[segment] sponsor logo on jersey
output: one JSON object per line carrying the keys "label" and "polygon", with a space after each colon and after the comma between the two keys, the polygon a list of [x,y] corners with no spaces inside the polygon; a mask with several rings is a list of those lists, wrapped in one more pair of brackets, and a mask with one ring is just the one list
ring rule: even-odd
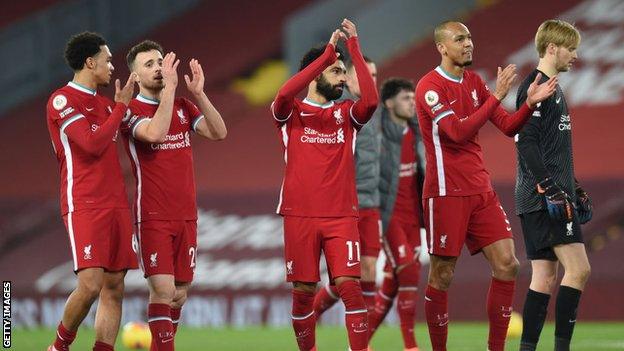
{"label": "sponsor logo on jersey", "polygon": [[83,250],[84,254],[84,259],[87,260],[91,260],[92,258],[91,252],[92,246],[90,243],[89,245],[85,246]]}
{"label": "sponsor logo on jersey", "polygon": [[293,273],[293,261],[291,260],[286,262],[286,267],[287,275],[292,275]]}
{"label": "sponsor logo on jersey", "polygon": [[569,114],[565,115],[562,114],[560,118],[560,124],[558,125],[558,129],[561,131],[571,130],[571,119]]}
{"label": "sponsor logo on jersey", "polygon": [[341,114],[341,110],[339,109],[338,109],[333,112],[333,115],[336,120],[336,124],[340,124],[344,123],[344,120]]}
{"label": "sponsor logo on jersey", "polygon": [[63,95],[58,95],[53,99],[52,104],[55,109],[59,111],[65,107],[67,103],[67,98]]}
{"label": "sponsor logo on jersey", "polygon": [[176,111],[177,113],[178,118],[179,117],[181,125],[182,124],[186,124],[189,122],[184,114],[184,113],[183,109],[180,109]]}
{"label": "sponsor logo on jersey", "polygon": [[446,248],[447,235],[445,234],[443,235],[441,235],[440,240],[440,248]]}
{"label": "sponsor logo on jersey", "polygon": [[439,96],[438,95],[435,91],[431,90],[429,90],[424,94],[425,101],[429,106],[433,106],[437,104],[439,100]]}
{"label": "sponsor logo on jersey", "polygon": [[305,126],[304,131],[304,135],[300,136],[300,141],[304,143],[315,144],[330,144],[345,143],[345,137],[343,129],[339,128],[336,132],[332,133],[321,133],[314,129]]}
{"label": "sponsor logo on jersey", "polygon": [[188,131],[184,132],[180,132],[176,134],[166,134],[164,143],[151,143],[151,150],[174,150],[183,148],[190,147],[190,135]]}
{"label": "sponsor logo on jersey", "polygon": [[157,252],[150,254],[150,267],[157,267]]}

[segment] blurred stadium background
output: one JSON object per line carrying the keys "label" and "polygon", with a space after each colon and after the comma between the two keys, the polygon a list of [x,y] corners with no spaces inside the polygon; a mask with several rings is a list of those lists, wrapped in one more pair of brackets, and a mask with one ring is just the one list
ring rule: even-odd
{"label": "blurred stadium background", "polygon": [[[281,218],[274,214],[284,163],[268,107],[278,87],[289,77],[303,52],[312,46],[327,40],[342,18],[349,17],[357,24],[363,51],[378,63],[380,83],[389,76],[405,76],[415,81],[440,62],[430,36],[434,25],[445,19],[460,18],[471,30],[475,45],[474,68],[494,84],[496,67],[515,62],[522,77],[537,64],[532,40],[539,24],[545,19],[558,17],[577,24],[584,36],[574,69],[560,78],[573,114],[575,173],[593,199],[596,209],[593,221],[583,228],[593,272],[579,309],[579,327],[586,321],[624,321],[624,128],[624,2],[617,0],[453,0],[274,0],[270,1],[158,0],[25,0],[3,3],[0,18],[0,86],[4,86],[0,109],[0,277],[13,283],[12,323],[26,339],[25,329],[57,326],[67,294],[75,284],[67,235],[59,215],[58,172],[45,123],[45,103],[50,93],[73,76],[63,61],[62,52],[69,35],[88,29],[104,34],[114,55],[115,78],[126,79],[128,71],[124,62],[127,49],[145,37],[160,42],[167,51],[175,51],[183,61],[179,73],[188,72],[187,61],[198,57],[206,74],[205,90],[227,121],[229,137],[221,143],[195,142],[194,151],[199,208],[199,252],[194,288],[183,312],[182,325],[200,328],[236,327],[258,331],[258,326],[289,328],[290,294],[284,279]],[[511,219],[522,266],[514,307],[520,311],[531,269],[525,258],[519,222],[512,214],[516,159],[513,142],[488,124],[479,135],[496,189]],[[463,255],[449,296],[452,320],[485,321],[484,302],[489,279],[488,269],[483,258]],[[128,273],[123,322],[145,319],[147,289],[140,272]],[[624,349],[624,324],[615,324],[619,334],[605,349],[592,344],[583,350]],[[342,324],[341,306],[336,306],[322,320],[329,325]],[[123,151],[128,192],[133,192],[133,178]],[[504,102],[511,110],[515,103],[515,88]],[[428,338],[421,320],[418,328],[424,346]],[[13,339],[14,350],[31,350],[19,341]],[[295,348],[292,339],[287,346],[273,346],[266,349]],[[87,326],[94,322],[91,314],[85,322]],[[101,92],[113,96],[111,87]],[[182,83],[177,92],[186,94]],[[241,338],[233,335],[231,345]],[[390,325],[397,318],[391,312]],[[267,337],[262,343],[272,345]]]}

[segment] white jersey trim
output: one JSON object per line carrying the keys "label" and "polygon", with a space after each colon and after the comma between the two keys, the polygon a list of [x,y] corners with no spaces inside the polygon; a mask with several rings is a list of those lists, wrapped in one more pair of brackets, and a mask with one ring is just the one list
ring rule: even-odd
{"label": "white jersey trim", "polygon": [[444,163],[443,158],[443,154],[439,134],[438,129],[438,125],[434,123],[432,126],[432,137],[434,146],[436,163],[437,174],[439,191],[439,196],[446,196],[445,177]]}
{"label": "white jersey trim", "polygon": [[193,123],[192,128],[195,133],[197,130],[197,126],[199,122],[203,119],[205,119],[205,117],[202,113],[202,115],[197,116]]}
{"label": "white jersey trim", "polygon": [[443,112],[438,115],[433,119],[434,123],[438,124],[440,120],[449,115],[454,114],[454,111],[451,110]]}
{"label": "white jersey trim", "polygon": [[96,90],[92,90],[79,84],[72,81],[71,81],[66,85],[68,86],[82,92],[95,96],[97,93],[97,91]]}
{"label": "white jersey trim", "polygon": [[429,254],[433,254],[433,239],[434,233],[433,229],[434,227],[433,204],[433,198],[429,198],[428,200],[429,204],[429,233],[430,237],[429,238]]}
{"label": "white jersey trim", "polygon": [[66,179],[67,185],[66,194],[67,200],[68,212],[74,212],[73,195],[73,164],[71,148],[69,142],[68,136],[64,133],[64,130],[61,130],[60,137],[61,142],[63,147],[65,158],[67,178]]}
{"label": "white jersey trim", "polygon": [[353,104],[350,108],[349,113],[352,120],[355,123],[359,126],[364,126],[365,124],[358,121],[356,117],[354,116],[353,112],[353,108],[355,104]]}
{"label": "white jersey trim", "polygon": [[73,221],[72,214],[71,210],[68,214],[67,219],[67,225],[70,242],[74,267],[74,271],[78,271],[78,263],[76,249],[74,232],[73,227]]}
{"label": "white jersey trim", "polygon": [[271,104],[270,108],[274,119],[279,122],[281,123],[285,122],[291,117],[294,110],[294,107],[285,119],[281,119],[275,115],[274,106],[275,102],[274,100]]}
{"label": "white jersey trim", "polygon": [[72,123],[81,118],[84,118],[84,115],[80,114],[76,115],[75,115],[66,120],[61,124],[60,130],[63,134],[64,132],[64,130]]}
{"label": "white jersey trim", "polygon": [[304,320],[314,315],[315,311],[313,311],[307,315],[303,316],[297,316],[291,315],[291,318],[294,320]]}
{"label": "white jersey trim", "polygon": [[140,101],[140,102],[152,105],[159,105],[160,103],[160,101],[149,98],[144,96],[140,94],[139,93],[136,97],[136,100]]}
{"label": "white jersey trim", "polygon": [[460,85],[463,81],[463,77],[459,78],[459,79],[455,77],[452,76],[446,72],[439,66],[435,68],[435,70],[436,72],[446,79],[452,81],[456,83],[460,83]]}
{"label": "white jersey trim", "polygon": [[[285,124],[279,129],[281,129],[282,135],[282,141],[284,145],[284,161],[286,165],[288,161],[287,158],[287,154],[289,139],[287,131],[287,125]],[[285,177],[284,176],[280,190],[278,206],[277,205],[276,213],[280,214],[283,198],[283,193],[284,189]]]}
{"label": "white jersey trim", "polygon": [[136,130],[139,125],[144,122],[146,122],[150,120],[150,118],[146,117],[144,117],[135,122],[134,127],[133,125],[131,133],[133,138],[136,138]]}
{"label": "white jersey trim", "polygon": [[304,98],[303,103],[313,106],[325,109],[332,107],[335,104],[333,100],[329,102],[324,104],[320,104],[307,99],[308,98]]}

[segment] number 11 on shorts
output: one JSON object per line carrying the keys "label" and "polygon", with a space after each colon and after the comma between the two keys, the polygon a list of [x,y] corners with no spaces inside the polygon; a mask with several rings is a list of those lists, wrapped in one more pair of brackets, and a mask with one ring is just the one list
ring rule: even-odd
{"label": "number 11 on shorts", "polygon": [[354,245],[355,247],[356,261],[360,261],[360,246],[358,241],[352,242],[354,241],[347,241],[346,243],[348,251],[348,259],[349,261],[353,261],[354,253]]}

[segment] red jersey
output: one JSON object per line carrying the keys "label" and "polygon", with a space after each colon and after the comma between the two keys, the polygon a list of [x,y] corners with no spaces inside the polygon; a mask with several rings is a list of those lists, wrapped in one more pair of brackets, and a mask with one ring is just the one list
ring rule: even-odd
{"label": "red jersey", "polygon": [[126,194],[116,144],[119,123],[126,110],[126,106],[121,103],[115,103],[91,90],[70,81],[67,85],[55,91],[50,97],[47,104],[47,124],[54,150],[59,164],[61,184],[60,191],[61,210],[63,215],[77,210],[105,208],[128,208]]}
{"label": "red jersey", "polygon": [[197,220],[196,197],[196,191],[193,166],[193,158],[190,140],[190,132],[195,130],[198,122],[204,117],[196,106],[190,101],[184,98],[178,98],[174,99],[173,114],[168,133],[164,142],[160,143],[147,143],[133,138],[137,126],[153,117],[159,106],[159,102],[139,95],[129,103],[131,113],[122,123],[122,131],[125,141],[126,150],[131,160],[136,183],[134,210],[137,222],[149,220]]}
{"label": "red jersey", "polygon": [[419,198],[417,192],[418,190],[416,173],[417,167],[417,157],[414,146],[415,142],[415,136],[412,128],[406,128],[401,147],[401,155],[399,175],[399,182],[395,204],[393,210],[392,219],[398,219],[405,223],[418,223],[419,213]]}
{"label": "red jersey", "polygon": [[322,106],[307,100],[295,100],[292,112],[286,119],[281,120],[274,115],[284,147],[284,158],[286,166],[277,212],[282,215],[309,217],[329,217],[358,216],[358,205],[355,184],[355,168],[353,156],[356,138],[356,126],[362,126],[350,111],[355,101],[349,100],[338,102],[332,101]]}
{"label": "red jersey", "polygon": [[511,117],[500,105],[500,101],[490,93],[484,82],[476,73],[466,70],[461,78],[455,78],[444,71],[439,67],[422,77],[416,88],[416,100],[417,114],[426,152],[426,166],[423,198],[443,196],[466,196],[492,191],[490,176],[484,165],[482,150],[478,140],[478,130],[488,119],[507,135],[512,136],[519,131],[531,114],[531,110],[525,104]]}

